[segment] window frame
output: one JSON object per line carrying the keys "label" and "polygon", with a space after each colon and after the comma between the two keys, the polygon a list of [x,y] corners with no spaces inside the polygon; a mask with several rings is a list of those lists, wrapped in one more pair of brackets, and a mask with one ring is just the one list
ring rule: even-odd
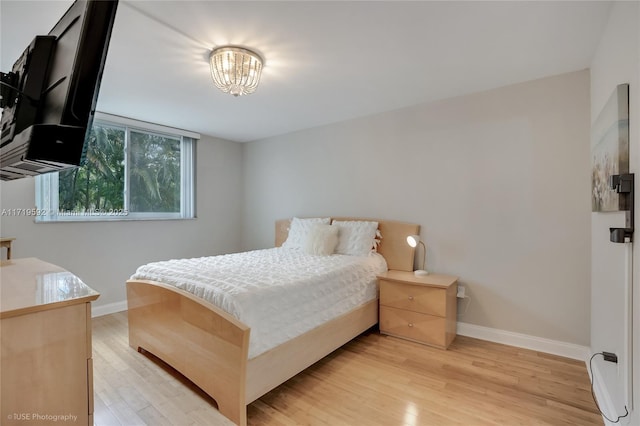
{"label": "window frame", "polygon": [[[88,222],[153,220],[186,220],[196,218],[195,206],[196,184],[196,144],[201,135],[196,133],[103,113],[96,113],[94,124],[120,129],[124,129],[124,208],[101,212],[92,211],[76,212],[59,212],[59,172],[54,172],[36,176],[35,183],[36,212],[35,219],[36,223]],[[130,195],[129,180],[130,135],[131,131],[175,139],[180,141],[180,212],[129,212]]]}

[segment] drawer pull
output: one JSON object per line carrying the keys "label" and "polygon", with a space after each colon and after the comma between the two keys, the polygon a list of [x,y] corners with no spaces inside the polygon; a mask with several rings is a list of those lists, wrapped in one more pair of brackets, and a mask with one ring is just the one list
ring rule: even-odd
{"label": "drawer pull", "polygon": [[409,327],[413,327],[413,323],[409,323],[408,325]]}
{"label": "drawer pull", "polygon": [[410,300],[413,300],[415,298],[412,296],[408,296],[409,301]]}

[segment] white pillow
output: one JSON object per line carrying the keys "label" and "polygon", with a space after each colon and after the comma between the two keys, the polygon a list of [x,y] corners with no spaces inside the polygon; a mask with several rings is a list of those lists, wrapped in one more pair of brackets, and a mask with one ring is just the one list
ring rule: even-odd
{"label": "white pillow", "polygon": [[308,234],[304,249],[306,253],[316,255],[327,256],[333,254],[338,243],[339,227],[323,224],[321,225],[314,225]]}
{"label": "white pillow", "polygon": [[332,226],[336,226],[340,229],[338,246],[336,248],[336,253],[350,255],[361,256],[365,256],[372,252],[376,244],[376,235],[378,226],[378,222],[366,221],[337,221],[333,220]]}
{"label": "white pillow", "polygon": [[312,227],[319,224],[330,224],[330,218],[312,218],[302,219],[294,217],[291,222],[287,239],[283,244],[282,247],[291,248],[303,249],[308,235]]}

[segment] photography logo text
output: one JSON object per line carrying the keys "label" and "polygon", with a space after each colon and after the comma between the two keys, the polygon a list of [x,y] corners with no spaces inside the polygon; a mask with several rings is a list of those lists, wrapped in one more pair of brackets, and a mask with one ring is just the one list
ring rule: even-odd
{"label": "photography logo text", "polygon": [[35,421],[45,421],[53,423],[58,422],[76,422],[77,418],[77,415],[69,414],[53,414],[31,413],[12,413],[7,416],[7,420],[15,421],[19,422],[22,421],[26,422]]}

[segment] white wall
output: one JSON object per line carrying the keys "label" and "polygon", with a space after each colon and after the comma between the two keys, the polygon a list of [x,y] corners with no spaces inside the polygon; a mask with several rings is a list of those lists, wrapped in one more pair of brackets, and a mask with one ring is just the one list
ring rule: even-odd
{"label": "white wall", "polygon": [[[61,266],[73,272],[102,295],[94,304],[94,310],[105,305],[126,301],[125,282],[138,266],[150,261],[239,251],[243,185],[242,146],[235,143],[204,137],[197,144],[197,219],[189,220],[62,223],[35,224],[30,217],[1,216],[0,227],[1,235],[17,237],[13,244],[13,258],[36,257]],[[31,208],[35,205],[35,183],[32,178],[0,183],[0,209]]]}
{"label": "white wall", "polygon": [[587,346],[590,338],[590,254],[589,71],[582,71],[303,131],[244,145],[245,183],[244,249],[273,245],[273,220],[292,216],[335,215],[394,219],[419,223],[428,248],[427,269],[459,276],[472,299],[462,322]]}
{"label": "white wall", "polygon": [[[627,393],[627,381],[631,379],[630,366],[632,362],[627,355],[625,344],[629,341],[626,337],[628,324],[626,310],[629,290],[625,281],[625,255],[627,246],[609,242],[609,227],[624,227],[624,215],[619,213],[593,213],[591,221],[592,229],[592,258],[591,348],[593,352],[607,351],[617,353],[619,361],[618,365],[604,362],[600,356],[594,358],[594,373],[598,398],[608,417],[614,420],[625,412],[624,407],[629,403]],[[637,2],[619,2],[614,5],[607,25],[591,64],[591,118],[593,122],[618,84],[630,83],[630,171],[636,174],[636,188],[639,184],[640,162],[640,133],[637,129],[640,122],[640,79],[640,9]],[[636,245],[633,261],[635,273],[633,280],[633,289],[635,296],[634,307],[640,306],[640,251]],[[640,379],[640,366],[638,362],[640,351],[640,338],[635,338],[635,406],[639,409]],[[640,416],[636,410],[631,416],[622,420],[621,424],[640,425]],[[635,328],[637,337],[640,328],[640,321],[636,311]],[[636,209],[640,208],[640,200],[636,194]],[[636,231],[636,242],[640,234]]]}

